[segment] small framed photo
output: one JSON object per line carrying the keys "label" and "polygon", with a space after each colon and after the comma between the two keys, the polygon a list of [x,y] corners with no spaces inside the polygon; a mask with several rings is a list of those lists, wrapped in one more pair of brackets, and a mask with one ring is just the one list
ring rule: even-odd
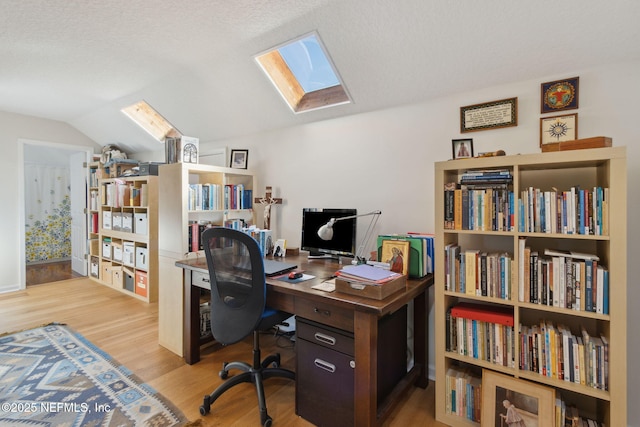
{"label": "small framed photo", "polygon": [[230,168],[247,169],[248,165],[248,150],[243,150],[231,149]]}
{"label": "small framed photo", "polygon": [[452,139],[452,145],[453,159],[457,159],[470,158],[474,157],[473,144],[473,139]]}
{"label": "small framed photo", "polygon": [[578,108],[579,94],[579,76],[567,79],[544,83],[541,84],[541,114]]}
{"label": "small framed photo", "polygon": [[390,265],[390,271],[391,271],[406,275],[408,275],[410,243],[408,240],[397,240],[390,239],[382,241],[381,254],[381,261]]}
{"label": "small framed photo", "polygon": [[572,141],[578,138],[578,113],[570,114],[548,117],[544,117],[540,119],[540,145],[542,148],[543,145],[567,141]]}
{"label": "small framed photo", "polygon": [[484,369],[482,376],[482,391],[481,426],[517,426],[538,427],[551,426],[555,425],[555,389],[538,384]]}

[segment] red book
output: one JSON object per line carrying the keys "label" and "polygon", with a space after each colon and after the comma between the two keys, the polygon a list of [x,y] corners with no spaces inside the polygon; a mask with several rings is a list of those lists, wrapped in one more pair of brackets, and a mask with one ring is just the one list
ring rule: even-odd
{"label": "red book", "polygon": [[514,320],[513,311],[510,309],[486,305],[469,303],[460,303],[451,308],[451,316],[457,318],[463,318],[510,326],[514,326]]}

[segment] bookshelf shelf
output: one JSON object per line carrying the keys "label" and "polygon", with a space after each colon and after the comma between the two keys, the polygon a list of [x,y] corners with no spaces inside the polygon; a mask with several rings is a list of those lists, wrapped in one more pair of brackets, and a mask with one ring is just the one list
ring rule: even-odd
{"label": "bookshelf shelf", "polygon": [[[436,256],[435,293],[436,374],[436,419],[454,427],[480,424],[448,412],[447,395],[452,374],[462,372],[480,377],[482,369],[489,369],[554,388],[557,396],[578,409],[580,415],[608,426],[627,425],[627,273],[626,236],[627,175],[625,146],[502,157],[456,160],[436,163],[435,181],[436,189],[436,253],[448,256]],[[447,350],[452,342],[465,341],[465,345],[478,345],[487,337],[479,333],[478,319],[472,322],[478,329],[465,329],[469,335],[452,335],[451,309],[462,303],[483,304],[489,310],[509,310],[513,317],[513,367],[499,365]],[[476,263],[468,254],[499,252],[511,256],[509,299],[491,297],[477,286],[475,294],[465,292],[467,270],[463,259]],[[451,192],[463,188],[459,183],[480,172],[497,170],[512,175],[512,180],[499,188],[513,192],[510,210],[482,186],[476,185],[477,211],[469,210],[469,216],[477,215],[461,228],[457,210],[462,196]],[[582,338],[600,353],[591,353],[595,363],[606,361],[610,368],[588,369],[565,371],[566,361],[557,357],[567,355],[565,335],[575,343]],[[538,362],[539,349],[526,339],[555,335],[557,351]],[[497,213],[510,215],[511,227],[501,231],[485,230],[461,229],[479,227],[489,214],[496,222]],[[598,257],[597,263],[569,257],[545,256],[545,249],[594,255]],[[574,221],[575,233],[544,232],[545,221],[553,221],[552,230],[568,218]],[[525,200],[526,191],[532,188],[550,194],[551,203],[544,204],[546,195]],[[584,272],[596,274],[596,265],[607,277],[597,282]],[[477,264],[476,274],[490,276],[483,265]],[[566,210],[563,201],[575,201],[574,211]],[[566,261],[565,276],[554,276]],[[529,254],[539,255],[539,261],[530,261]],[[550,375],[538,372],[545,368],[554,370]],[[586,376],[586,382],[575,381],[581,374]],[[594,297],[585,303],[587,292]],[[537,231],[523,231],[535,225]]]}

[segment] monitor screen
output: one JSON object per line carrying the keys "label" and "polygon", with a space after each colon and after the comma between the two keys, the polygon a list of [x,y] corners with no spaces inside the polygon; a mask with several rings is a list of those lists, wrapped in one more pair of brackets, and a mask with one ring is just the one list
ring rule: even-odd
{"label": "monitor screen", "polygon": [[309,257],[316,257],[318,256],[329,257],[345,256],[354,257],[356,249],[356,223],[357,219],[353,218],[335,222],[333,226],[333,236],[331,240],[323,240],[318,235],[318,230],[333,218],[352,216],[357,215],[357,209],[338,209],[328,208],[320,209],[304,208],[302,214],[302,226],[301,249],[310,252]]}

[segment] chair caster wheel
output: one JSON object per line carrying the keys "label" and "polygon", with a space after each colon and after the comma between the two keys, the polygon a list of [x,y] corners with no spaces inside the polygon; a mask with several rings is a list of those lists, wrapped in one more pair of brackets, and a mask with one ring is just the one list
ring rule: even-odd
{"label": "chair caster wheel", "polygon": [[272,423],[272,418],[269,416],[267,416],[263,423],[263,427],[271,427]]}
{"label": "chair caster wheel", "polygon": [[199,411],[202,416],[204,416],[208,413],[209,413],[210,408],[206,408],[203,404],[201,407],[200,405]]}
{"label": "chair caster wheel", "polygon": [[219,373],[219,377],[224,380],[228,378],[228,371],[224,370],[221,370]]}

